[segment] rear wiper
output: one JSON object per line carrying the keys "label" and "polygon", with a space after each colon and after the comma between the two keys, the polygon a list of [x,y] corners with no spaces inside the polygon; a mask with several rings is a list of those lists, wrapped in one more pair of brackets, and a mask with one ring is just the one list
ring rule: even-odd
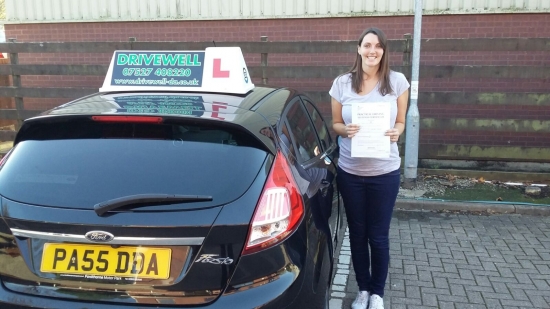
{"label": "rear wiper", "polygon": [[134,207],[139,207],[154,204],[162,205],[173,204],[188,202],[212,201],[213,200],[212,196],[188,195],[158,194],[138,194],[118,198],[99,203],[94,205],[94,209],[97,215],[101,216],[107,212],[119,208],[131,205]]}

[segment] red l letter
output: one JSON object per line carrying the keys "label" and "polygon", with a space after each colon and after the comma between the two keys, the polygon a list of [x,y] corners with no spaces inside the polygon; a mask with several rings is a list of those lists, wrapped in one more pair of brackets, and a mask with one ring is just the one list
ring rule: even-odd
{"label": "red l letter", "polygon": [[228,71],[222,71],[221,68],[221,59],[212,59],[214,60],[213,67],[213,78],[229,78],[230,74],[230,72]]}
{"label": "red l letter", "polygon": [[219,116],[219,113],[220,109],[227,109],[226,103],[217,102],[213,102],[212,107],[212,113],[211,117],[214,118],[221,119],[219,120],[224,120],[225,118]]}

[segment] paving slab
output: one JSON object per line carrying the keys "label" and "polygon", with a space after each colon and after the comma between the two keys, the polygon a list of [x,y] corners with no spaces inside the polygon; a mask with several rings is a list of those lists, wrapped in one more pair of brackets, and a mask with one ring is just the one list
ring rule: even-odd
{"label": "paving slab", "polygon": [[[512,211],[479,212],[479,208],[469,213],[466,207],[461,208],[456,205],[446,205],[432,206],[428,212],[409,203],[408,210],[396,209],[391,223],[390,238],[391,261],[384,300],[386,309],[450,308],[454,309],[471,308],[535,308],[550,309],[550,216],[546,216],[546,210]],[[339,250],[330,305],[330,309],[350,308],[358,290],[352,265],[349,255],[349,234],[346,233],[344,241]]]}

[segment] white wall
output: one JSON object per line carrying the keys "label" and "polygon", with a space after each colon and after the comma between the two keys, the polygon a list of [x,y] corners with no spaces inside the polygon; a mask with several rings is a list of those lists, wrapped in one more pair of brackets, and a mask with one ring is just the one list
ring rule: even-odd
{"label": "white wall", "polygon": [[[132,21],[165,20],[244,19],[289,18],[339,17],[350,16],[364,16],[413,15],[414,0],[6,0],[6,23],[88,22],[95,21]],[[550,0],[423,0],[424,14],[466,14],[550,12]]]}

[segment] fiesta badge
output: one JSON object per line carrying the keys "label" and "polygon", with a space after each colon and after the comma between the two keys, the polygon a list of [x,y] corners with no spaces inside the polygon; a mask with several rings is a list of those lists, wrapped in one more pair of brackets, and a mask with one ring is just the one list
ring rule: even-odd
{"label": "fiesta badge", "polygon": [[85,234],[85,238],[90,241],[95,242],[102,242],[100,243],[108,242],[112,241],[114,239],[114,235],[110,233],[102,231],[90,231]]}

